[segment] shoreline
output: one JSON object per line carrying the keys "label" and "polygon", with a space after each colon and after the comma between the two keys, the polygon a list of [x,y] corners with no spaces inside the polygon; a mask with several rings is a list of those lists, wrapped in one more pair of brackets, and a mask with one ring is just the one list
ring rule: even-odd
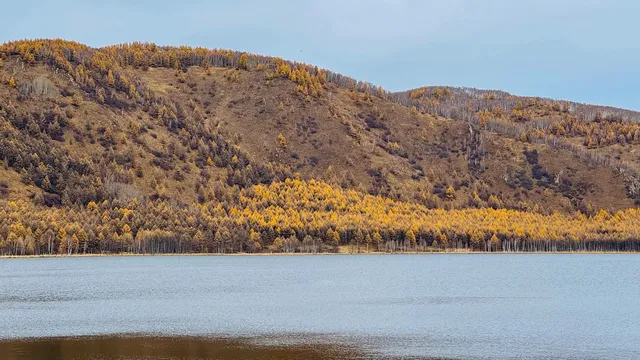
{"label": "shoreline", "polygon": [[125,253],[85,254],[75,254],[67,255],[63,254],[23,255],[0,255],[0,259],[9,259],[20,258],[24,259],[39,258],[74,258],[97,257],[291,257],[334,256],[351,256],[372,255],[376,256],[399,255],[413,256],[418,255],[638,255],[640,252],[586,251],[567,251],[545,252],[541,251],[529,252],[494,252],[472,251],[432,251],[428,252],[398,252],[394,253],[384,252],[362,252],[356,253],[338,252],[334,253],[330,252],[316,253],[213,253],[167,253],[147,254]]}

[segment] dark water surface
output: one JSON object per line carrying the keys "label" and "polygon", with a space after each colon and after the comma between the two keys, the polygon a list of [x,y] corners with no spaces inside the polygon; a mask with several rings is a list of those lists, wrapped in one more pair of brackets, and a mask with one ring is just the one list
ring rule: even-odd
{"label": "dark water surface", "polygon": [[441,357],[465,359],[640,359],[640,255],[478,255],[460,255],[153,257],[127,257],[0,259],[0,340],[0,359],[233,359],[266,358],[270,359],[376,357]]}

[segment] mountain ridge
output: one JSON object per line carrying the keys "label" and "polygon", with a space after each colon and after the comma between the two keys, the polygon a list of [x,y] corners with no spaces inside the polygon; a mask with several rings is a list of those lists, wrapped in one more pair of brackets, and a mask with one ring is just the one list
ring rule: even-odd
{"label": "mountain ridge", "polygon": [[[152,230],[165,231],[161,238],[181,239],[176,228],[188,236],[229,238],[234,230],[240,234],[260,233],[259,246],[222,247],[226,252],[273,248],[274,241],[295,237],[301,241],[308,235],[326,245],[339,233],[337,245],[363,240],[345,224],[326,219],[312,228],[249,220],[233,210],[253,208],[240,200],[260,187],[296,179],[304,184],[317,180],[333,189],[393,200],[399,209],[408,204],[447,211],[502,209],[530,214],[596,217],[602,208],[601,221],[610,221],[609,214],[635,207],[640,195],[638,176],[640,134],[635,112],[533,98],[513,97],[507,93],[444,87],[426,87],[392,94],[379,87],[309,65],[232,51],[135,43],[96,48],[58,39],[10,42],[0,46],[0,181],[0,201],[4,201],[5,213],[13,214],[0,225],[0,239],[15,246],[18,238],[25,248],[28,237],[42,240],[48,229],[61,234],[54,248],[82,231],[109,242],[124,236],[133,239]],[[463,244],[470,228],[459,232],[448,225],[439,230],[411,224],[410,218],[402,218],[402,239],[410,228],[425,247],[445,234],[443,246]],[[148,204],[151,209],[166,209],[176,226],[154,224],[162,212],[154,211],[135,221],[120,209],[142,209],[132,202]],[[100,226],[58,215],[58,208],[81,214],[98,208],[109,214]],[[540,236],[529,232],[482,230],[483,240]],[[49,214],[57,225],[18,221],[20,211]],[[202,206],[217,214],[212,222],[195,215],[192,221],[178,213]],[[634,239],[632,231],[611,227],[625,239]],[[554,228],[555,239],[577,236],[578,230],[563,235]],[[87,247],[69,243],[64,250],[78,251]],[[368,221],[362,237],[376,233]],[[378,232],[389,242],[394,235]],[[359,202],[366,198],[352,197],[350,201]]]}

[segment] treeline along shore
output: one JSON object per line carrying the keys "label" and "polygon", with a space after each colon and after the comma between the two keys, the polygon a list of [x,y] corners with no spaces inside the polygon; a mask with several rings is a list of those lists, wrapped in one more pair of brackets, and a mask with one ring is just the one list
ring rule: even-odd
{"label": "treeline along shore", "polygon": [[446,87],[424,87],[397,93],[306,64],[234,51],[135,43],[95,48],[62,39],[13,41],[0,45],[0,256],[39,256],[98,254],[153,254],[485,252],[637,252],[640,248],[640,157],[640,112],[547,99],[514,96],[506,92]]}
{"label": "treeline along shore", "polygon": [[429,209],[423,205],[398,201],[344,189],[314,180],[306,181],[288,179],[284,181],[242,189],[210,202],[186,206],[162,200],[113,200],[65,209],[35,205],[27,201],[0,201],[0,256],[101,254],[274,253],[325,253],[338,252],[346,247],[352,252],[417,252],[440,251],[519,252],[636,252],[640,250],[640,209],[628,209],[611,214],[601,209],[596,215],[524,212],[514,210],[487,208],[472,208],[460,210]]}

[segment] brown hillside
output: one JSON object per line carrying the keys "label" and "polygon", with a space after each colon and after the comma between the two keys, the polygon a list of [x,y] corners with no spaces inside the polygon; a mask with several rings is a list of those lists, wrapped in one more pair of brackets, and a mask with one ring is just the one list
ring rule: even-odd
{"label": "brown hillside", "polygon": [[[635,206],[631,182],[610,162],[599,162],[572,149],[537,140],[534,130],[557,137],[551,125],[569,122],[592,122],[572,110],[534,103],[523,105],[523,120],[511,118],[512,109],[503,105],[503,116],[488,119],[507,126],[519,136],[477,122],[480,106],[469,117],[427,108],[428,95],[411,98],[418,106],[402,103],[397,95],[307,65],[290,63],[277,59],[217,50],[163,48],[148,44],[136,44],[94,49],[75,43],[47,40],[11,43],[0,46],[0,158],[3,162],[0,179],[7,184],[0,197],[11,200],[29,197],[31,202],[53,206],[69,206],[114,199],[167,199],[181,205],[236,197],[237,189],[288,178],[319,179],[341,187],[425,205],[430,208],[502,207],[526,210],[594,213],[598,209],[619,210]],[[597,144],[614,161],[638,161],[633,129],[619,128],[610,131],[631,133],[630,141]],[[585,137],[565,135],[569,144],[582,147]],[[548,120],[543,129],[538,120]],[[619,124],[632,121],[624,117]],[[589,135],[602,131],[600,126]]]}

